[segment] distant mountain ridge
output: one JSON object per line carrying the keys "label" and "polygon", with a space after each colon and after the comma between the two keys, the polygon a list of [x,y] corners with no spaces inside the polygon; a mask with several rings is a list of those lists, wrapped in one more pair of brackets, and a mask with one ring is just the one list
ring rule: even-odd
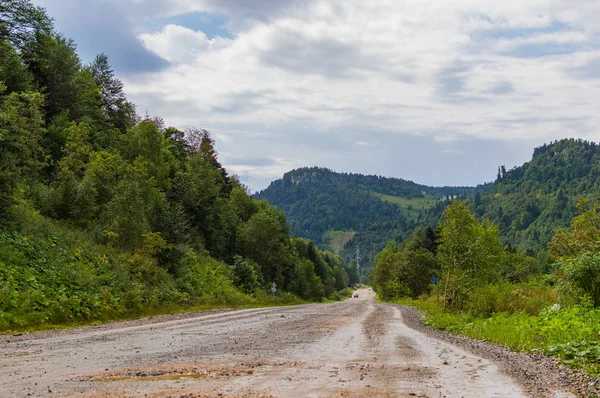
{"label": "distant mountain ridge", "polygon": [[351,173],[337,172],[327,168],[323,168],[314,166],[316,167],[305,167],[292,170],[284,174],[283,178],[272,182],[270,187],[261,192],[266,191],[279,181],[298,185],[302,183],[311,182],[317,179],[325,179],[332,182],[345,182],[354,185],[358,189],[396,196],[411,198],[418,198],[428,195],[437,199],[441,199],[453,194],[463,194],[473,192],[475,188],[468,186],[457,187],[451,186],[436,187],[419,184],[412,181],[400,178],[371,175],[365,175],[358,173]]}
{"label": "distant mountain ridge", "polygon": [[255,195],[256,199],[265,199],[287,214],[292,234],[312,239],[320,246],[338,250],[349,261],[358,247],[362,251],[364,263],[368,265],[389,240],[402,241],[418,228],[436,225],[451,198],[466,198],[480,219],[489,219],[498,225],[505,243],[516,248],[538,251],[545,248],[557,227],[567,226],[576,214],[578,201],[585,198],[590,204],[600,199],[600,146],[594,142],[574,139],[563,139],[534,149],[531,161],[507,171],[502,165],[494,182],[472,187],[432,187],[397,178],[335,172],[329,169],[314,167],[292,170]]}
{"label": "distant mountain ridge", "polygon": [[411,234],[421,221],[426,210],[437,205],[443,200],[449,197],[472,195],[475,187],[432,187],[397,178],[335,172],[329,169],[316,167],[291,170],[280,179],[272,182],[269,187],[254,196],[258,199],[264,199],[286,213],[293,235],[310,238],[320,246],[335,249],[337,245],[331,243],[331,239],[339,239],[343,242],[348,242],[342,252],[348,260],[357,246],[364,252],[365,265],[369,266],[375,254],[379,250],[390,240],[402,240]]}

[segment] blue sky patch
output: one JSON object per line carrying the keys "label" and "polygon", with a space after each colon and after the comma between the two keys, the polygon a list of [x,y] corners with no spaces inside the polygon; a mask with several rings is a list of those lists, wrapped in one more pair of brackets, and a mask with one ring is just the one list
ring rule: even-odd
{"label": "blue sky patch", "polygon": [[580,45],[576,44],[567,44],[545,43],[543,44],[526,44],[516,47],[516,48],[502,53],[502,55],[520,58],[535,58],[548,56],[563,55],[575,53],[580,49]]}
{"label": "blue sky patch", "polygon": [[554,21],[546,26],[531,28],[521,28],[517,29],[507,28],[500,28],[478,32],[477,38],[492,39],[508,39],[525,38],[540,34],[548,34],[565,31],[570,31],[574,30],[572,27],[559,21]]}

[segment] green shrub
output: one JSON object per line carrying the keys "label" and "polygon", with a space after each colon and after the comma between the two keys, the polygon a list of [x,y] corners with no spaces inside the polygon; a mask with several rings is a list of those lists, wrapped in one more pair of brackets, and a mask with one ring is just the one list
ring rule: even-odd
{"label": "green shrub", "polygon": [[413,305],[428,314],[424,322],[432,327],[475,338],[498,343],[517,351],[538,352],[554,356],[569,366],[582,367],[592,374],[600,374],[600,309],[594,309],[589,306],[576,306],[564,308],[556,304],[542,310],[536,315],[521,313],[498,313],[488,318],[478,317],[465,313],[452,313],[443,309],[441,304],[433,299],[412,301],[403,300],[402,304]]}
{"label": "green shrub", "polygon": [[[196,254],[188,249],[174,276],[158,265],[156,257],[161,241],[155,234],[144,236],[145,243],[134,253],[120,251],[95,244],[85,233],[77,234],[69,228],[22,209],[21,221],[30,220],[29,226],[22,228],[24,232],[0,230],[0,330],[11,330],[27,328],[38,328],[53,325],[116,319],[173,310],[187,306],[214,307],[256,306],[264,303],[237,290],[231,279],[231,272],[226,265],[210,257]],[[278,300],[283,303],[299,300],[286,297]]]}
{"label": "green shrub", "polygon": [[237,287],[241,288],[243,292],[250,294],[258,290],[262,284],[259,265],[250,259],[246,259],[238,255],[234,256],[233,265],[230,267],[232,272],[233,281]]}
{"label": "green shrub", "polygon": [[327,299],[330,301],[341,301],[351,297],[354,291],[350,288],[346,288],[339,291],[333,292],[333,293],[329,295]]}
{"label": "green shrub", "polygon": [[545,285],[525,284],[514,284],[507,282],[501,282],[499,283],[486,285],[475,289],[470,295],[465,310],[475,316],[486,317],[498,313],[526,313],[532,315],[536,314],[543,309],[557,303],[559,299],[556,291],[553,287]]}

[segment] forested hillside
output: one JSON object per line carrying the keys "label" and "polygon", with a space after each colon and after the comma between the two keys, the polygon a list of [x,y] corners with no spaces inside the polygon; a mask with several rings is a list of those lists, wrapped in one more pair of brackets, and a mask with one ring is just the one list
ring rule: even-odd
{"label": "forested hillside", "polygon": [[473,207],[478,217],[488,218],[497,224],[505,241],[523,248],[544,249],[553,236],[555,228],[568,226],[576,214],[578,200],[585,199],[592,203],[600,198],[600,148],[596,143],[580,140],[567,139],[547,144],[535,149],[532,160],[519,167],[506,171],[501,167],[496,180],[489,195],[477,195],[473,197]]}
{"label": "forested hillside", "polygon": [[0,3],[0,329],[115,318],[197,305],[255,305],[298,300],[286,291],[308,300],[320,300],[349,285],[349,276],[341,257],[317,250],[311,242],[298,238],[291,239],[284,213],[249,196],[246,188],[220,164],[210,133],[203,129],[180,130],[166,126],[160,117],[138,117],[135,106],[125,96],[123,84],[114,74],[105,55],[101,54],[90,64],[82,64],[73,41],[56,32],[46,12],[25,0],[7,0]]}
{"label": "forested hillside", "polygon": [[292,234],[312,239],[323,248],[343,248],[341,252],[346,261],[350,261],[358,246],[362,253],[365,274],[367,274],[375,256],[390,240],[400,241],[411,235],[416,227],[422,224],[422,218],[428,208],[439,206],[440,201],[449,197],[469,195],[475,189],[468,187],[430,187],[399,179],[357,174],[338,173],[322,168],[301,168],[287,173],[279,180],[272,182],[269,187],[254,196],[259,199],[265,199],[285,212],[289,220]]}
{"label": "forested hillside", "polygon": [[593,202],[600,197],[600,151],[597,143],[571,139],[564,139],[535,149],[531,161],[509,170],[501,166],[494,182],[474,187],[450,187],[434,188],[399,179],[338,173],[326,169],[314,168],[298,169],[285,174],[283,178],[274,182],[265,190],[256,194],[257,198],[266,199],[287,214],[293,235],[311,238],[323,248],[337,248],[349,262],[357,246],[363,251],[365,263],[369,266],[376,254],[391,240],[400,242],[410,236],[416,229],[436,226],[452,198],[463,198],[468,200],[477,218],[493,221],[498,227],[503,242],[512,246],[537,252],[544,249],[552,237],[556,227],[567,226],[576,214],[577,203],[581,198]]}
{"label": "forested hillside", "polygon": [[[594,142],[572,139],[563,139],[534,149],[531,161],[509,170],[500,165],[495,182],[489,185],[489,194],[478,190],[467,198],[477,217],[493,221],[498,227],[504,243],[515,247],[537,251],[544,250],[551,239],[556,228],[568,226],[577,213],[577,205],[580,200],[587,200],[590,204],[600,199],[600,147]],[[423,216],[424,225],[432,226],[437,224],[445,208],[449,202],[445,201],[443,205],[429,209]]]}

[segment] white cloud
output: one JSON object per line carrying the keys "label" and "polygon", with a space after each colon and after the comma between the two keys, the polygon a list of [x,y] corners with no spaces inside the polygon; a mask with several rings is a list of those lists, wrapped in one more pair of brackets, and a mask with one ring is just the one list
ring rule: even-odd
{"label": "white cloud", "polygon": [[140,38],[146,47],[167,61],[174,63],[194,62],[197,57],[201,56],[206,52],[219,50],[225,48],[230,42],[228,39],[217,37],[210,39],[202,32],[193,30],[185,27],[170,24],[162,28],[160,32],[140,35]]}
{"label": "white cloud", "polygon": [[[476,139],[538,143],[570,135],[599,140],[600,73],[587,70],[596,66],[600,57],[600,29],[596,22],[600,14],[600,2],[580,0],[504,0],[383,1],[341,0],[286,1],[284,6],[273,9],[276,1],[264,0],[256,4],[260,17],[241,0],[214,1],[162,0],[172,14],[193,11],[222,12],[232,19],[250,16],[235,29],[232,39],[208,38],[203,32],[172,24],[139,36],[148,48],[174,65],[160,72],[129,77],[126,81],[127,91],[139,107],[161,115],[175,125],[199,125],[227,136],[226,151],[296,159],[298,163],[323,163],[318,156],[346,156],[350,165],[350,155],[335,153],[335,144],[329,152],[318,150],[323,141],[347,142],[358,148],[371,141],[360,137],[377,131],[380,142],[397,141],[398,137],[421,135],[436,143]],[[265,174],[268,167],[235,165],[236,171],[252,175]],[[239,131],[263,131],[267,137],[254,137],[255,143],[235,138]],[[300,134],[314,134],[314,142],[303,145],[293,144]],[[274,138],[289,145],[273,146]],[[360,135],[346,137],[351,130]]]}

